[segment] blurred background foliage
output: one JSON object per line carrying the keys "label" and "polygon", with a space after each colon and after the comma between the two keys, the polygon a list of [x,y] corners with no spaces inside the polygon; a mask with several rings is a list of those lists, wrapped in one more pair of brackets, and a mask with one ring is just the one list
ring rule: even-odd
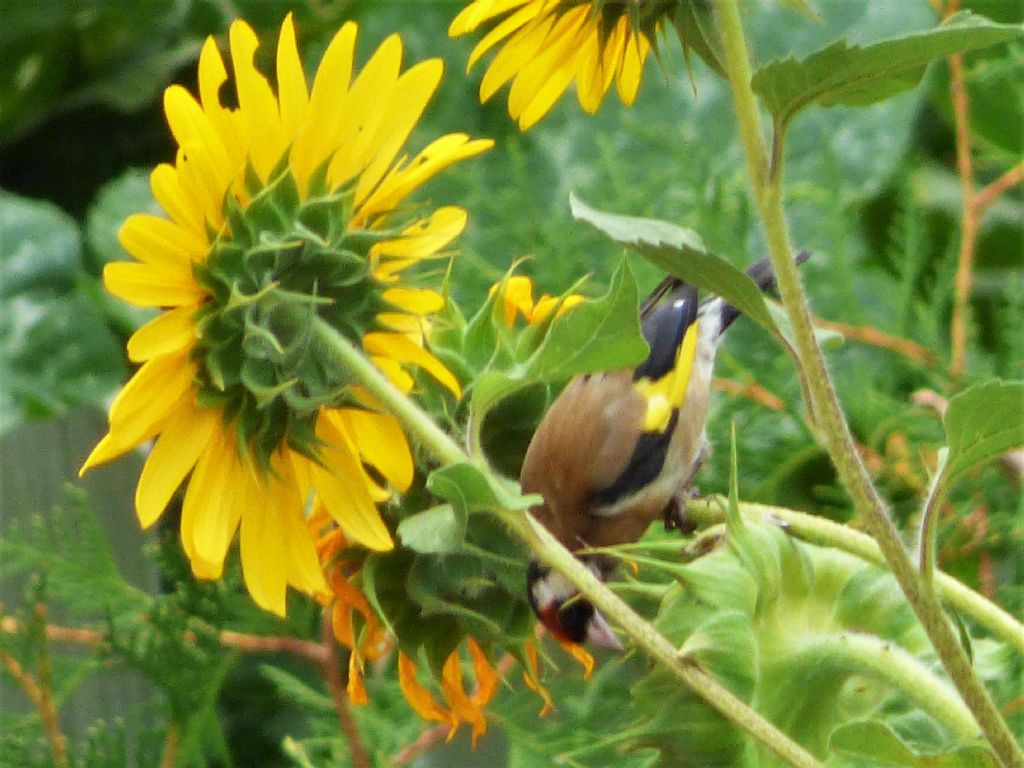
{"label": "blurred background foliage", "polygon": [[[177,554],[174,534],[145,539],[159,572],[123,553],[140,547],[129,512],[131,483],[93,495],[106,531],[89,530],[89,500],[75,491],[39,531],[25,521],[47,509],[69,474],[26,463],[23,449],[53,424],[79,423],[81,408],[100,409],[128,374],[122,343],[146,316],[104,295],[99,278],[104,263],[124,257],[115,234],[125,214],[152,208],[147,171],[174,154],[160,96],[171,81],[194,88],[195,60],[205,35],[222,35],[233,17],[245,17],[269,42],[287,11],[294,11],[308,73],[343,19],[360,20],[362,57],[395,31],[406,43],[406,61],[444,57],[447,78],[408,146],[452,130],[496,139],[496,149],[434,180],[425,195],[438,204],[455,202],[471,212],[452,273],[453,297],[471,314],[515,259],[543,292],[560,293],[586,273],[591,296],[606,288],[619,251],[568,214],[570,190],[602,210],[666,219],[698,231],[712,250],[743,267],[764,254],[727,91],[698,60],[689,83],[677,42],[666,40],[660,61],[652,61],[634,109],[609,98],[595,118],[585,117],[570,94],[534,131],[519,135],[500,96],[485,106],[476,102],[482,66],[463,76],[472,39],[448,40],[445,29],[462,4],[453,0],[310,0],[304,5],[268,0],[41,0],[3,3],[0,31],[0,368],[1,533],[49,548],[44,579],[27,579],[29,548],[6,548],[4,601],[29,605],[43,595],[71,611],[63,618],[101,621],[107,608],[94,592],[97,569],[108,575],[112,597],[187,627],[200,641],[185,649],[145,650],[152,637],[124,636],[118,658],[140,660],[129,674],[146,681],[130,691],[137,708],[73,731],[83,766],[156,765],[163,737],[153,690],[161,689],[182,712],[217,711],[219,726],[182,746],[182,764],[237,766],[321,765],[345,759],[334,713],[317,672],[298,661],[227,651],[201,638],[225,625],[274,634],[315,634],[316,616],[294,610],[285,624],[258,612],[226,582],[196,586]],[[910,397],[925,387],[947,397],[975,379],[1024,377],[1024,200],[1019,187],[998,199],[980,223],[966,382],[947,376],[953,277],[959,248],[960,182],[956,171],[948,70],[940,63],[917,90],[866,109],[811,109],[791,129],[785,162],[792,241],[816,254],[803,270],[815,311],[820,317],[916,342],[914,356],[851,340],[830,354],[839,394],[868,463],[904,526],[920,504],[943,432],[937,415]],[[719,393],[708,432],[721,443],[736,419],[743,497],[849,520],[850,506],[801,416],[800,395],[790,364],[759,328],[739,323],[719,354],[717,376],[761,387],[782,401],[779,409],[730,393]],[[545,765],[558,750],[593,765],[610,764],[588,747],[618,717],[642,665],[636,658],[605,660],[588,684],[555,649],[563,673],[551,684],[559,711],[538,722],[539,700],[519,684],[502,690],[493,708],[500,726],[471,753],[464,742],[414,758],[413,765]],[[1014,479],[990,465],[953,497],[939,537],[941,567],[1018,614],[1024,606],[1024,511]],[[864,42],[935,25],[929,3],[818,0],[819,24],[784,4],[751,0],[747,19],[757,60],[805,54],[839,37]],[[1018,44],[972,53],[966,61],[977,178],[982,185],[1019,161],[1024,153],[1024,47]],[[355,713],[380,764],[416,739],[425,726],[406,706],[393,681],[370,679],[371,705]],[[49,765],[11,687],[4,687],[0,765]],[[53,674],[64,700],[114,652],[103,647],[62,660]],[[1024,22],[1024,6],[1015,0],[977,0],[962,4],[997,21]],[[719,449],[699,480],[706,493],[726,488],[729,452]],[[99,434],[100,420],[91,417],[75,440],[84,447]],[[660,279],[651,266],[633,262],[644,291]],[[64,464],[76,468],[85,451],[62,445]],[[189,675],[171,685],[186,658]],[[28,614],[20,626],[42,631]],[[44,544],[64,537],[66,549]]]}

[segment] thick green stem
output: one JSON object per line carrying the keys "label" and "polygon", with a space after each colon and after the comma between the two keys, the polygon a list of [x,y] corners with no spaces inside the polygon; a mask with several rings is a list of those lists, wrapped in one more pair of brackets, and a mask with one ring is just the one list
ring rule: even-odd
{"label": "thick green stem", "polygon": [[[813,332],[808,304],[795,266],[782,206],[782,155],[779,151],[777,167],[768,168],[760,116],[751,85],[750,63],[737,0],[717,0],[718,17],[741,138],[744,145],[755,198],[765,231],[778,285],[794,334],[811,411],[819,434],[856,509],[877,542],[886,561],[926,631],[942,663],[1002,763],[1009,768],[1024,768],[1024,756],[989,694],[976,675],[935,593],[924,585],[901,540],[900,535],[861,461]],[[785,131],[785,125],[775,125],[776,132]]]}
{"label": "thick green stem", "polygon": [[[876,542],[868,535],[821,517],[780,507],[748,503],[740,503],[741,514],[752,519],[784,526],[787,533],[807,542],[841,550],[873,564],[885,566],[886,562]],[[1024,657],[1024,626],[1008,612],[952,577],[942,572],[936,572],[935,579],[939,595],[945,604],[962,615],[988,630],[993,636],[1013,647]],[[725,522],[725,514],[721,507],[707,500],[691,501],[686,510],[687,520],[699,526],[716,526]]]}
{"label": "thick green stem", "polygon": [[974,720],[955,690],[946,682],[934,676],[927,666],[905,650],[871,635],[846,632],[839,634],[828,634],[807,639],[795,653],[793,661],[821,671],[863,675],[883,683],[899,692],[948,729],[954,738],[964,741],[971,741],[977,737],[978,730]]}
{"label": "thick green stem", "polygon": [[[628,606],[541,526],[522,513],[499,510],[513,531],[545,562],[559,571],[656,661],[666,666],[687,686],[726,717],[796,768],[821,768],[816,759],[704,671],[678,658],[672,645]],[[443,465],[470,462],[470,457],[411,400],[393,386],[359,349],[326,323],[318,319],[315,330],[328,348],[363,387],[395,415],[414,439]],[[486,471],[494,475],[490,467],[481,467]]]}
{"label": "thick green stem", "polygon": [[690,689],[700,696],[726,718],[756,738],[766,747],[793,766],[812,768],[820,765],[816,758],[783,734],[773,725],[702,669],[680,657],[674,647],[651,624],[640,617],[549,533],[546,529],[524,513],[505,516],[508,523],[542,561],[562,574],[615,625],[620,627],[634,642]]}

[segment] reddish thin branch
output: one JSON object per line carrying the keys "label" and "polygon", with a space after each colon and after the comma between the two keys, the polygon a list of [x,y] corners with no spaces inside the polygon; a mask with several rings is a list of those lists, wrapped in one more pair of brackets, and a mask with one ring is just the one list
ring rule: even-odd
{"label": "reddish thin branch", "polygon": [[978,227],[978,214],[974,199],[974,181],[970,142],[969,113],[969,103],[961,54],[953,54],[948,59],[950,68],[951,94],[955,125],[957,166],[961,184],[963,215],[962,219],[960,252],[957,271],[954,280],[954,302],[951,326],[951,354],[950,373],[955,377],[963,376],[966,365],[967,319],[973,276],[973,267]]}
{"label": "reddish thin branch", "polygon": [[176,724],[172,722],[168,726],[165,737],[164,744],[164,749],[160,765],[160,768],[174,768],[180,751],[180,730]]}
{"label": "reddish thin branch", "polygon": [[889,334],[870,326],[855,326],[816,317],[812,319],[815,326],[834,331],[840,334],[845,338],[858,341],[899,354],[923,365],[927,365],[934,362],[935,356],[931,351],[919,344],[907,339]]}
{"label": "reddish thin branch", "polygon": [[412,742],[406,746],[396,755],[390,761],[397,767],[405,766],[422,753],[427,751],[446,739],[450,731],[450,727],[446,724],[440,724],[426,729]]}
{"label": "reddish thin branch", "polygon": [[325,658],[322,666],[329,691],[334,703],[340,726],[348,744],[349,752],[354,768],[371,768],[372,764],[349,705],[349,696],[336,652],[336,641],[334,636],[330,611],[325,611],[322,623],[322,648]]}
{"label": "reddish thin branch", "polygon": [[[218,635],[220,645],[250,653],[267,653],[282,652],[304,658],[313,663],[323,666],[328,655],[321,644],[292,637],[251,635],[223,629]],[[98,645],[106,640],[106,634],[95,629],[66,627],[57,625],[47,624],[45,628],[45,635],[49,640],[91,646]],[[17,633],[20,629],[20,623],[12,617],[0,617],[0,633]],[[195,642],[195,634],[187,631],[185,638],[187,642]]]}
{"label": "reddish thin branch", "polygon": [[23,668],[19,661],[5,649],[0,648],[0,662],[22,689],[39,716],[54,759],[54,764],[60,768],[65,768],[69,765],[66,747],[66,740],[61,731],[57,712],[53,705],[51,696],[38,682],[34,676]]}
{"label": "reddish thin branch", "polygon": [[783,410],[785,405],[781,399],[760,385],[753,382],[741,382],[715,377],[712,385],[717,389],[739,396],[744,397],[773,410]]}
{"label": "reddish thin branch", "polygon": [[313,663],[323,666],[328,662],[329,652],[323,645],[297,638],[284,636],[258,636],[224,630],[219,633],[219,641],[221,645],[248,652],[281,652],[302,657]]}
{"label": "reddish thin branch", "polygon": [[1006,172],[974,195],[973,203],[976,216],[980,219],[983,214],[987,209],[1001,194],[1024,181],[1024,161]]}

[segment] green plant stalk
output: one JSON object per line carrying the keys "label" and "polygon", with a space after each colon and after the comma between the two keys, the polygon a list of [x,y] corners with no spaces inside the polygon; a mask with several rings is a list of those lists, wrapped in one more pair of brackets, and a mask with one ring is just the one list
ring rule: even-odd
{"label": "green plant stalk", "polygon": [[977,729],[973,717],[953,688],[946,682],[936,677],[927,666],[905,650],[871,635],[849,632],[838,634],[827,634],[808,639],[794,654],[794,660],[817,669],[838,670],[848,673],[864,675],[885,684],[901,693],[916,704],[936,721],[946,727],[954,738],[969,742],[977,737]]}
{"label": "green plant stalk", "polygon": [[[717,0],[718,17],[741,138],[743,142],[754,194],[766,235],[779,290],[795,335],[801,367],[810,397],[808,405],[819,434],[856,509],[869,528],[896,579],[928,635],[939,658],[1002,764],[1010,768],[1024,768],[1024,755],[984,685],[979,681],[936,595],[923,582],[901,542],[900,537],[857,452],[821,352],[814,337],[808,305],[793,258],[782,205],[782,153],[780,149],[775,168],[768,165],[757,102],[751,87],[750,61],[737,0]],[[778,132],[785,131],[785,125],[775,125]]]}
{"label": "green plant stalk", "polygon": [[[563,574],[611,620],[617,624],[655,660],[664,665],[682,682],[727,718],[795,768],[821,768],[819,761],[704,671],[678,657],[674,647],[596,577],[549,533],[525,513],[497,510],[508,525],[543,561]],[[468,454],[410,399],[394,387],[380,371],[350,342],[326,322],[315,318],[314,329],[327,348],[364,387],[398,418],[408,432],[443,465],[470,461]],[[482,466],[499,483],[503,481],[488,467]]]}
{"label": "green plant stalk", "polygon": [[[813,544],[829,547],[844,551],[868,562],[884,567],[887,563],[876,542],[868,535],[827,519],[781,507],[742,502],[739,509],[747,517],[769,523],[783,525],[786,533]],[[995,637],[1011,646],[1024,657],[1024,626],[1008,612],[949,575],[938,571],[935,575],[939,596],[951,608],[985,628]],[[716,526],[725,522],[725,514],[719,506],[706,499],[689,502],[686,511],[687,519],[699,526]]]}

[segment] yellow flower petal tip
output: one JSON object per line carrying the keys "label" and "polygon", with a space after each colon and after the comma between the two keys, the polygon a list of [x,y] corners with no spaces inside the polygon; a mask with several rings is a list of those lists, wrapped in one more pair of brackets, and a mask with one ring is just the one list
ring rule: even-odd
{"label": "yellow flower petal tip", "polygon": [[575,83],[578,100],[585,112],[594,115],[613,83],[624,105],[632,105],[638,91],[645,62],[662,24],[661,14],[668,11],[645,12],[642,3],[608,3],[595,0],[567,3],[543,0],[474,0],[453,19],[448,31],[451,37],[462,36],[485,26],[488,30],[470,55],[466,71],[488,52],[499,47],[483,78],[480,94],[481,101],[486,101],[503,86],[510,83],[509,112],[522,131],[528,130],[545,116],[571,84]]}

